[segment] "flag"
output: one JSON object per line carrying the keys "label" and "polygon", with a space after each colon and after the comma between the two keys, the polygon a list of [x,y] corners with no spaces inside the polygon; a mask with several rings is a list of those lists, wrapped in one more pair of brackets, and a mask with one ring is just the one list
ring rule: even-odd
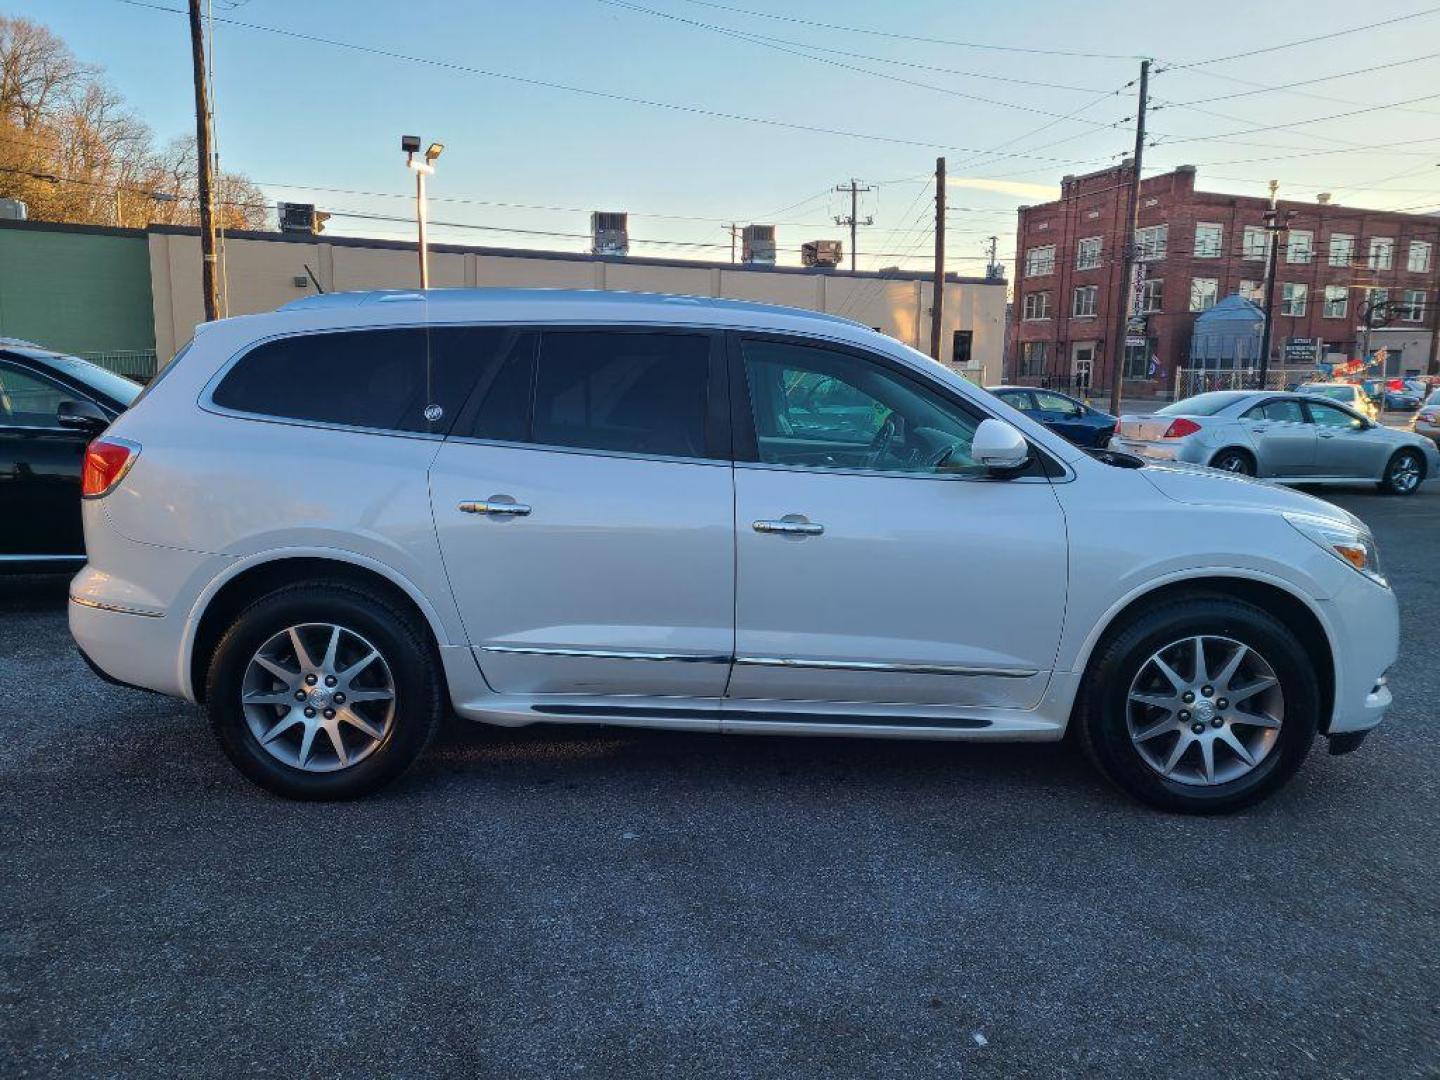
{"label": "flag", "polygon": [[1152,353],[1149,361],[1148,374],[1152,377],[1157,376],[1161,369],[1157,356]]}

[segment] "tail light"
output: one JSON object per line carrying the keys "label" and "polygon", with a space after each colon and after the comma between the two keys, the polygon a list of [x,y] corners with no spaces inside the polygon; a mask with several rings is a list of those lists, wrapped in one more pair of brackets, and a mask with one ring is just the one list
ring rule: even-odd
{"label": "tail light", "polygon": [[97,498],[106,495],[116,487],[133,465],[140,452],[139,444],[122,439],[102,436],[91,442],[86,450],[82,472],[82,495],[86,498]]}
{"label": "tail light", "polygon": [[1182,438],[1193,434],[1201,430],[1200,425],[1191,420],[1184,418],[1178,418],[1172,422],[1163,434],[1162,438]]}

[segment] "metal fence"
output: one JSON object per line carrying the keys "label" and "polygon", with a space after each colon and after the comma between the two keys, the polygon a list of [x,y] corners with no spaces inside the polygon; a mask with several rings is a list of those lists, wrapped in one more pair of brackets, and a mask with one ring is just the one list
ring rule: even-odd
{"label": "metal fence", "polygon": [[1259,368],[1218,369],[1214,368],[1182,368],[1177,372],[1176,397],[1182,398],[1209,391],[1224,390],[1286,390],[1300,383],[1317,379],[1317,373],[1313,367],[1299,368],[1272,367],[1267,372],[1262,385]]}
{"label": "metal fence", "polygon": [[155,350],[128,350],[81,354],[83,358],[113,372],[140,382],[148,382],[157,372],[157,356]]}

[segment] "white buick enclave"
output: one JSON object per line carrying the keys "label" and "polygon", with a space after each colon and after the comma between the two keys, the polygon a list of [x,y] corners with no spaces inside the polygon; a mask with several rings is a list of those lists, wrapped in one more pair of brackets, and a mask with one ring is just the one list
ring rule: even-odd
{"label": "white buick enclave", "polygon": [[1197,467],[1152,465],[1121,454],[1081,450],[901,343],[838,317],[740,302],[611,292],[457,291],[328,295],[208,326],[87,452],[84,513],[88,563],[71,586],[70,629],[84,654],[103,677],[205,704],[222,748],[249,779],[292,798],[348,798],[376,790],[421,754],[445,708],[488,724],[610,724],[716,732],[990,740],[1060,740],[1069,729],[1106,775],[1140,799],[1178,810],[1233,810],[1276,790],[1297,768],[1319,732],[1337,753],[1355,748],[1391,704],[1385,674],[1397,655],[1398,613],[1369,530],[1351,515],[1306,495]]}

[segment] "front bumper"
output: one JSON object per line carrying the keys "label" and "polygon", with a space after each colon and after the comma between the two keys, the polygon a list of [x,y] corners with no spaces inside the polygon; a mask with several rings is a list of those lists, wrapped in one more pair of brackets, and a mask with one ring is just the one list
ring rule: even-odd
{"label": "front bumper", "polygon": [[1334,660],[1335,700],[1328,728],[1322,724],[1322,731],[1329,735],[1368,731],[1380,723],[1393,701],[1386,675],[1399,655],[1399,614],[1394,594],[1353,573],[1353,579],[1324,603],[1326,619],[1330,627]]}

